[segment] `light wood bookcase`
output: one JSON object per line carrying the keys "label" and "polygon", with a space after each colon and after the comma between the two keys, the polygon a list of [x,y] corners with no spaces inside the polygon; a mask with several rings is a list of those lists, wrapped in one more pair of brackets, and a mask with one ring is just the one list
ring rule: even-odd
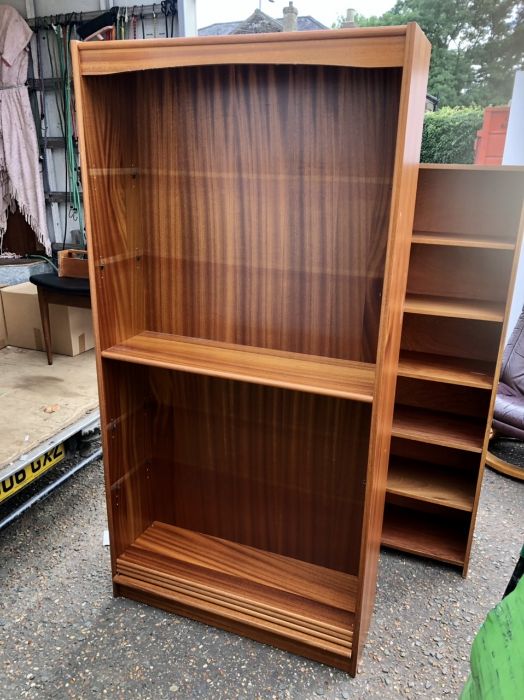
{"label": "light wood bookcase", "polygon": [[524,227],[524,168],[457,165],[421,165],[419,176],[402,334],[383,533],[383,544],[461,567],[464,577],[467,571],[505,336],[505,330]]}
{"label": "light wood bookcase", "polygon": [[246,36],[72,44],[95,328],[114,592],[225,628],[355,673],[373,607],[382,522],[404,294],[406,285],[430,47],[418,26]]}

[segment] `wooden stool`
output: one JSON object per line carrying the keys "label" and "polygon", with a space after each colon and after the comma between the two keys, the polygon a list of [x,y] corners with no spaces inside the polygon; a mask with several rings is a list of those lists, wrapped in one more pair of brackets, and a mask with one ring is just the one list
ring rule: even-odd
{"label": "wooden stool", "polygon": [[45,346],[49,365],[53,364],[51,334],[48,304],[54,304],[85,308],[91,308],[89,280],[83,278],[59,277],[54,273],[31,275],[30,281],[37,286],[40,311]]}

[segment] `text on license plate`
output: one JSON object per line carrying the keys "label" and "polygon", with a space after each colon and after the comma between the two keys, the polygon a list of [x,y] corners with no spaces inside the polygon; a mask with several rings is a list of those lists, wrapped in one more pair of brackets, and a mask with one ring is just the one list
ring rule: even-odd
{"label": "text on license plate", "polygon": [[38,478],[63,459],[66,453],[64,444],[60,443],[43,454],[13,474],[0,481],[0,503],[6,500]]}

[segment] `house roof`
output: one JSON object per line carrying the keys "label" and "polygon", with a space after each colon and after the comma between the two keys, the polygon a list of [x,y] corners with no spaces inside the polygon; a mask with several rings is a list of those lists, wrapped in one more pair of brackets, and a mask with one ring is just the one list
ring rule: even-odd
{"label": "house roof", "polygon": [[[260,10],[256,9],[246,20],[220,23],[215,23],[198,30],[199,36],[216,36],[234,34],[272,32],[283,31],[283,18],[274,19]],[[297,19],[297,31],[307,31],[312,30],[327,29],[327,27],[311,16],[299,16]]]}

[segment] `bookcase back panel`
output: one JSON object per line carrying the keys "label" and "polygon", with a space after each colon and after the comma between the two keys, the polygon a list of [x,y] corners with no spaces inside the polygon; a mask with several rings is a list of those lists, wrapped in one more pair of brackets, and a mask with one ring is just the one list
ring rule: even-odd
{"label": "bookcase back panel", "polygon": [[171,481],[153,492],[157,517],[168,523],[352,574],[358,571],[360,539],[358,535],[363,518],[363,496],[368,447],[371,407],[366,404],[261,386],[157,369],[150,371],[154,407],[151,428],[156,437],[153,445],[152,476],[170,474]]}
{"label": "bookcase back panel", "polygon": [[394,437],[391,442],[391,455],[400,458],[436,465],[446,466],[453,470],[470,472],[474,481],[477,478],[480,459],[478,454],[439,445],[437,445]]}
{"label": "bookcase back panel", "polygon": [[476,360],[492,362],[494,369],[499,346],[501,327],[499,323],[482,321],[412,314],[404,314],[401,343],[401,348],[404,350]]}
{"label": "bookcase back panel", "polygon": [[419,176],[415,213],[414,230],[419,231],[462,234],[477,238],[482,237],[514,243],[517,236],[521,211],[521,193],[524,188],[524,174],[512,172],[496,172],[480,169],[476,172],[466,169],[439,169],[427,170],[422,167]]}
{"label": "bookcase back panel", "polygon": [[162,110],[138,110],[140,181],[148,227],[148,297],[152,300],[147,319],[148,330],[268,348],[371,362],[375,361],[390,205],[401,74],[398,69],[373,70],[314,66],[225,66],[161,70],[137,76],[138,91],[144,104],[162,104]]}
{"label": "bookcase back panel", "polygon": [[506,299],[513,260],[513,251],[464,248],[453,246],[431,246],[413,244],[411,251],[407,288],[408,293],[442,296],[450,297],[462,299],[476,299],[488,301],[502,301]]}
{"label": "bookcase back panel", "polygon": [[489,408],[491,394],[489,390],[467,387],[459,387],[452,384],[421,380],[402,377],[397,377],[396,404],[406,406],[429,409],[464,416],[484,418]]}
{"label": "bookcase back panel", "polygon": [[153,506],[152,493],[155,488],[162,488],[162,484],[152,482],[150,473],[152,437],[148,418],[151,404],[149,383],[147,377],[147,368],[131,366],[103,359],[102,366],[106,400],[106,422],[103,427],[108,436],[104,448],[104,461],[106,469],[106,488],[109,494],[109,513],[113,523],[112,546],[117,557],[149,526],[156,516]]}

